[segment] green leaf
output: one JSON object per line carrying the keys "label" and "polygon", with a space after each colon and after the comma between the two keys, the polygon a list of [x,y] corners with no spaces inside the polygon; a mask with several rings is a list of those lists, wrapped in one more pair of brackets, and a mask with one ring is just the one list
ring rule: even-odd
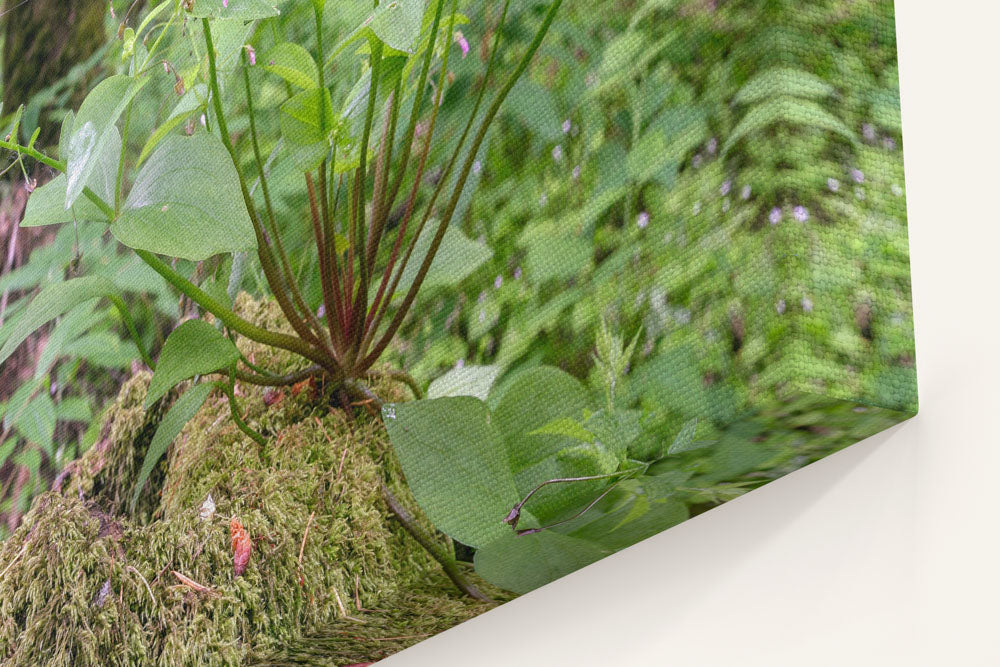
{"label": "green leaf", "polygon": [[62,122],[59,141],[59,158],[64,161],[68,159],[68,152],[69,142],[71,138],[74,124],[75,115],[71,109],[65,115]]}
{"label": "green leaf", "polygon": [[0,363],[4,362],[29,335],[48,322],[72,309],[84,301],[115,293],[113,285],[108,279],[100,276],[88,276],[46,286],[28,306],[24,313],[15,321],[6,325],[10,330],[0,351]]}
{"label": "green leaf", "polygon": [[115,75],[104,80],[91,91],[83,102],[75,117],[72,134],[67,144],[67,187],[64,205],[67,209],[72,206],[88,183],[102,148],[115,128],[115,124],[129,103],[149,79],[136,79],[123,75]]}
{"label": "green leaf", "polygon": [[527,593],[595,562],[610,554],[610,552],[589,541],[568,536],[551,530],[517,537],[509,528],[502,538],[487,545],[476,552],[474,559],[477,574],[496,586],[520,594]]}
{"label": "green leaf", "polygon": [[28,441],[42,448],[50,458],[54,455],[53,438],[56,421],[56,413],[55,406],[47,391],[41,390],[12,421],[12,425]]}
{"label": "green leaf", "polygon": [[411,54],[416,52],[417,40],[420,34],[424,12],[424,0],[383,0],[364,21],[364,22],[334,47],[327,60],[327,65],[350,44],[365,36],[373,35],[392,49]]}
{"label": "green leaf", "polygon": [[788,97],[772,99],[750,109],[733,130],[723,149],[723,154],[727,153],[733,145],[748,135],[758,132],[777,123],[784,123],[795,126],[811,128],[834,132],[853,142],[857,141],[855,134],[840,120],[815,102]]}
{"label": "green leaf", "polygon": [[155,465],[166,452],[169,446],[181,431],[186,423],[196,414],[213,388],[214,383],[200,383],[190,388],[175,402],[164,416],[157,429],[147,450],[137,479],[132,501],[133,506],[146,483]]}
{"label": "green leaf", "polygon": [[56,407],[56,416],[59,421],[89,422],[93,416],[90,407],[89,401],[86,397],[80,396],[70,396],[62,399]]}
{"label": "green leaf", "polygon": [[171,112],[169,118],[151,134],[142,149],[136,165],[142,165],[150,154],[165,136],[182,123],[193,113],[197,110],[204,109],[207,102],[208,90],[206,84],[196,84],[187,91]]}
{"label": "green leaf", "polygon": [[783,95],[808,99],[821,99],[834,94],[834,88],[818,77],[810,73],[799,69],[786,67],[777,67],[765,71],[755,76],[742,87],[733,99],[733,104],[752,104]]}
{"label": "green leaf", "polygon": [[[489,247],[468,238],[453,225],[449,225],[443,236],[441,243],[421,286],[421,293],[425,294],[439,287],[455,286],[475,271],[493,256],[493,252]],[[429,220],[416,243],[411,258],[402,274],[395,295],[400,296],[405,294],[412,284],[437,232],[439,225],[436,220]]]}
{"label": "green leaf", "polygon": [[240,189],[238,176],[228,153],[218,138],[208,132],[200,132],[190,137],[172,136],[167,138],[140,171],[124,204],[120,217],[110,226],[114,236],[126,246],[196,261],[221,253],[256,248],[256,238]]}
{"label": "green leaf", "polygon": [[297,43],[285,42],[275,46],[262,58],[263,68],[302,89],[309,90],[319,88],[319,74],[317,66],[311,54],[304,48]]}
{"label": "green leaf", "polygon": [[501,438],[485,404],[478,399],[463,396],[442,398],[388,405],[383,412],[385,425],[415,498],[435,526],[454,539],[474,547],[481,547],[510,533],[511,528],[501,522],[520,499],[511,474]]}
{"label": "green leaf", "polygon": [[531,431],[528,435],[561,435],[588,443],[592,443],[596,440],[594,434],[587,430],[574,419],[567,417],[556,419],[535,430]]}
{"label": "green leaf", "polygon": [[335,123],[329,91],[324,89],[313,89],[296,94],[282,105],[279,121],[283,137],[294,145],[327,144],[331,132]]}
{"label": "green leaf", "polygon": [[191,16],[198,18],[210,18],[241,19],[245,21],[267,18],[279,15],[275,0],[228,0],[228,4],[223,0],[196,0],[190,12]]}
{"label": "green leaf", "polygon": [[[86,221],[109,222],[107,216],[87,197],[80,198],[69,210],[65,205],[67,188],[67,175],[60,174],[34,192],[30,195],[20,227],[30,227],[66,223],[74,220],[74,215],[78,222]],[[102,141],[93,160],[93,167],[88,177],[86,185],[106,203],[113,206],[118,163],[120,159],[121,145],[121,138],[116,127],[111,127]]]}
{"label": "green leaf", "polygon": [[188,320],[181,324],[170,334],[165,342],[145,399],[145,406],[148,408],[178,383],[199,374],[205,374],[225,368],[239,360],[239,352],[233,343],[213,326],[202,320]]}
{"label": "green leaf", "polygon": [[490,390],[498,375],[500,370],[498,366],[491,365],[489,366],[465,366],[453,369],[431,382],[427,392],[427,397],[432,399],[453,396],[472,396],[483,401],[487,399]]}
{"label": "green leaf", "polygon": [[699,448],[704,443],[698,443],[693,440],[698,426],[698,418],[696,417],[686,422],[668,449],[667,454],[672,455],[688,451]]}

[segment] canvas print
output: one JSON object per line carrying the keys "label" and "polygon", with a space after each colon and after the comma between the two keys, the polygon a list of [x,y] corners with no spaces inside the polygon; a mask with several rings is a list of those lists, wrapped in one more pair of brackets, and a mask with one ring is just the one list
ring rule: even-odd
{"label": "canvas print", "polygon": [[0,663],[14,665],[368,665],[781,477],[916,414],[917,396],[894,16],[890,0],[358,0],[3,0],[0,225]]}

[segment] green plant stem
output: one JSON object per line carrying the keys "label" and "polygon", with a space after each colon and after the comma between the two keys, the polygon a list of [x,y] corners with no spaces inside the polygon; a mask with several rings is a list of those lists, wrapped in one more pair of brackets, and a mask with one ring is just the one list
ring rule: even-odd
{"label": "green plant stem", "polygon": [[245,48],[242,52],[243,74],[251,135],[251,139],[255,160],[258,168],[260,183],[270,227],[271,235],[274,241],[279,261],[281,265],[285,282],[296,306],[303,316],[320,335],[323,330],[315,316],[305,303],[300,291],[296,286],[288,257],[279,233],[271,199],[265,171],[265,167],[260,151],[249,74],[249,69]]}
{"label": "green plant stem", "polygon": [[554,0],[532,42],[516,68],[494,100],[478,130],[457,182],[451,198],[443,215],[436,234],[417,274],[401,305],[382,338],[360,364],[361,368],[369,367],[379,357],[393,337],[405,318],[427,273],[446,232],[479,149],[491,124],[504,100],[532,60],[554,19],[562,0]]}
{"label": "green plant stem", "polygon": [[402,153],[396,176],[389,193],[385,207],[391,209],[403,181],[410,156],[412,144],[426,87],[430,66],[443,12],[444,0],[438,0],[432,25],[428,46],[424,55],[408,126],[403,142]]}
{"label": "green plant stem", "polygon": [[235,380],[235,364],[230,370],[229,381],[216,383],[226,392],[228,398],[232,417],[238,428],[261,446],[267,446],[267,439],[247,425],[240,414],[235,398],[234,390]]}
{"label": "green plant stem", "polygon": [[475,599],[487,602],[493,601],[472,584],[466,580],[455,559],[450,553],[423,531],[410,513],[391,492],[383,480],[382,485],[383,497],[388,507],[394,516],[409,534],[434,558],[438,561],[445,573],[454,584],[464,593]]}
{"label": "green plant stem", "polygon": [[144,362],[150,369],[155,371],[156,365],[144,345],[139,335],[135,325],[134,320],[129,312],[123,299],[116,294],[109,294],[107,295],[119,312],[131,337],[135,343]]}
{"label": "green plant stem", "polygon": [[125,114],[125,118],[121,140],[122,142],[116,178],[114,195],[115,199],[114,204],[115,218],[121,210],[122,188],[127,144],[134,101],[134,96],[128,103]]}
{"label": "green plant stem", "polygon": [[[298,314],[283,287],[270,248],[240,166],[228,129],[223,110],[219,85],[214,45],[212,39],[209,19],[205,18],[202,22],[209,67],[209,82],[213,104],[222,142],[229,154],[236,171],[246,209],[250,218],[256,237],[258,254],[266,279],[279,306],[292,327],[304,340],[321,346],[325,345]],[[326,350],[331,354],[330,362],[337,364],[332,357],[332,350]]]}
{"label": "green plant stem", "polygon": [[422,400],[424,397],[424,393],[418,382],[409,374],[404,371],[387,369],[388,370],[369,370],[367,373],[368,377],[383,377],[398,381],[408,386],[417,400]]}
{"label": "green plant stem", "polygon": [[329,357],[299,338],[285,334],[269,331],[242,319],[208,294],[184,278],[152,253],[143,250],[135,249],[139,257],[177,289],[217,317],[228,327],[239,334],[263,344],[293,352],[322,366],[337,380],[342,375],[338,367],[331,365]]}
{"label": "green plant stem", "polygon": [[236,374],[236,379],[242,382],[259,386],[264,386],[275,387],[292,385],[307,379],[316,375],[324,370],[318,365],[314,364],[302,370],[279,376],[274,376],[267,374],[260,374],[244,372],[237,369]]}

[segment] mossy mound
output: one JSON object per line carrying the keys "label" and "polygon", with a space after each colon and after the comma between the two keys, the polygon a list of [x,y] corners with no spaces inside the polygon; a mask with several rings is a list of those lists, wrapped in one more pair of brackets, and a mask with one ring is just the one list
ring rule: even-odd
{"label": "mossy mound", "polygon": [[[328,393],[313,384],[277,391],[239,385],[239,400],[248,424],[268,436],[268,445],[261,448],[233,425],[225,396],[212,394],[141,491],[135,512],[129,510],[144,452],[164,409],[142,409],[149,373],[128,381],[107,414],[99,443],[69,469],[54,491],[39,497],[17,531],[0,548],[0,662],[7,664],[99,664],[226,665],[274,660],[306,664],[342,664],[379,659],[490,608],[461,596],[444,577],[437,564],[392,520],[380,493],[383,480],[411,509],[415,507],[379,422],[362,415],[356,421],[340,410],[330,410]],[[234,573],[229,521],[237,516],[255,545],[247,570],[239,577]],[[244,355],[280,373],[295,368],[296,361],[288,355],[246,344]],[[247,318],[276,330],[280,319],[273,306],[243,297],[236,306]],[[211,493],[216,512],[207,519],[200,508]],[[376,390],[394,401],[401,397],[384,385]]]}

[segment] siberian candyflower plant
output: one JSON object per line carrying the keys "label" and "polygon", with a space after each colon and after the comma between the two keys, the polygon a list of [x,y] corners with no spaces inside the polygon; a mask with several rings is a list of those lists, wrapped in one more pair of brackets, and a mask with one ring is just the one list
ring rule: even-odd
{"label": "siberian candyflower plant", "polygon": [[[563,0],[550,1],[527,47],[508,58],[501,52],[509,0],[504,1],[484,70],[468,120],[447,140],[452,148],[432,185],[426,177],[443,97],[451,82],[448,64],[455,43],[465,56],[469,42],[456,30],[457,0],[376,0],[369,16],[330,50],[324,22],[325,0],[297,0],[314,11],[315,52],[291,42],[280,42],[258,61],[253,38],[229,50],[232,38],[216,40],[216,34],[240,22],[272,22],[279,13],[271,1],[251,0],[231,5],[227,0],[166,0],[154,5],[136,29],[122,29],[127,73],[105,78],[64,122],[58,160],[19,140],[17,121],[0,147],[64,173],[32,194],[23,225],[46,225],[82,219],[105,222],[118,240],[220,326],[198,319],[183,322],[167,339],[157,362],[145,351],[126,304],[109,281],[92,275],[47,286],[3,333],[0,362],[7,358],[30,333],[84,301],[107,297],[116,305],[146,364],[154,370],[146,402],[150,406],[181,381],[197,378],[165,416],[142,469],[144,476],[215,387],[226,393],[235,425],[262,446],[269,440],[243,421],[236,400],[235,381],[266,386],[290,385],[312,377],[323,379],[346,410],[357,399],[380,403],[365,383],[376,372],[418,387],[404,373],[373,368],[406,319],[444,241],[487,131],[514,85],[528,69]],[[294,335],[270,330],[242,318],[219,297],[183,275],[164,257],[195,261],[253,249],[271,291]],[[176,131],[184,117],[153,132],[137,159],[128,152],[133,107],[161,69],[176,77],[176,94],[194,93],[183,134]],[[264,115],[278,113],[285,150],[276,157],[291,160],[300,173],[310,212],[304,220],[280,220],[275,210],[258,125]],[[310,307],[284,244],[282,231],[300,225],[308,229],[315,243],[322,307]],[[238,336],[294,353],[305,361],[303,369],[284,376],[245,359],[234,343]],[[343,114],[334,114],[332,87],[326,78],[336,59],[364,58],[361,77],[350,90]],[[261,66],[282,80],[289,94],[278,110],[258,104],[248,70]],[[160,52],[168,34],[189,40],[194,59],[185,69],[168,62]],[[247,112],[249,121],[243,142],[235,142],[229,125],[234,101]],[[139,168],[126,194],[126,166]]]}

